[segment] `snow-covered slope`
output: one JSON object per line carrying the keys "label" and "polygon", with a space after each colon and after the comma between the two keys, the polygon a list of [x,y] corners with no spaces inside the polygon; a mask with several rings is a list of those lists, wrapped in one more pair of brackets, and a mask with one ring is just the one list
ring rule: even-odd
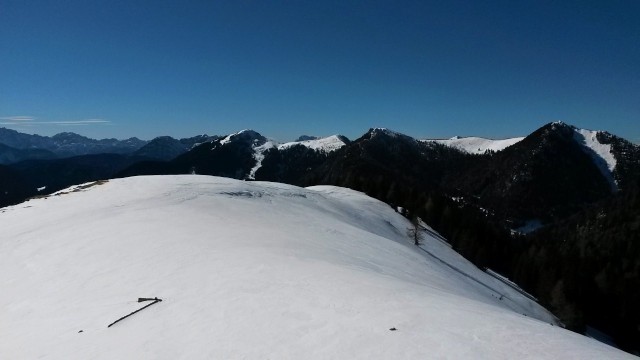
{"label": "snow-covered slope", "polygon": [[315,150],[319,150],[329,152],[337,150],[341,148],[346,145],[342,137],[338,135],[333,135],[328,137],[316,139],[300,141],[290,142],[278,145],[278,149],[283,150],[291,147],[297,145],[301,145],[309,148]]}
{"label": "snow-covered slope", "polygon": [[[57,194],[0,210],[0,359],[415,359],[438,358],[461,359],[612,359],[632,356],[535,318],[552,321],[548,313],[503,283],[478,270],[440,241],[427,236],[423,248],[414,247],[406,235],[407,221],[383,203],[347,189],[323,186],[306,189],[274,183],[250,182],[204,176],[188,175],[127,178],[75,187]],[[164,300],[108,328],[113,321],[143,306],[136,298],[156,296]]]}
{"label": "snow-covered slope", "polygon": [[583,146],[585,152],[592,156],[594,162],[601,172],[609,182],[613,191],[617,190],[617,185],[613,176],[613,171],[615,170],[617,163],[615,157],[611,151],[611,145],[599,142],[597,136],[599,131],[594,131],[574,128],[574,139]]}
{"label": "snow-covered slope", "polygon": [[481,154],[488,150],[493,151],[500,151],[510,146],[515,144],[524,139],[524,137],[519,137],[506,139],[496,140],[477,137],[457,137],[457,136],[450,139],[436,139],[422,140],[438,143],[459,149],[460,150],[472,154]]}
{"label": "snow-covered slope", "polygon": [[275,147],[277,145],[271,141],[267,141],[260,145],[253,146],[254,155],[253,155],[256,162],[255,166],[251,169],[247,177],[249,179],[255,179],[255,175],[258,170],[262,165],[262,161],[264,160],[266,151]]}

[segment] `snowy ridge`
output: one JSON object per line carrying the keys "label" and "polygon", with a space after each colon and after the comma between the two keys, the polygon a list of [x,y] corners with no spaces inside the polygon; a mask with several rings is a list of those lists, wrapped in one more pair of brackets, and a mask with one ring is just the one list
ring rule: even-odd
{"label": "snowy ridge", "polygon": [[396,138],[400,137],[405,138],[411,138],[408,136],[400,133],[389,129],[387,128],[372,128],[370,131],[374,136],[378,134],[384,134],[391,137]]}
{"label": "snowy ridge", "polygon": [[613,191],[617,191],[617,184],[613,176],[613,172],[617,164],[615,157],[611,151],[611,145],[607,144],[603,144],[598,141],[597,136],[599,132],[583,129],[574,128],[574,140],[578,142],[589,155],[591,155],[597,167],[609,182]]}
{"label": "snowy ridge", "polygon": [[[387,205],[352,190],[326,186],[305,189],[277,183],[251,182],[196,175],[150,176],[119,179],[1,209],[0,260],[0,358],[5,359],[213,359],[421,359],[425,358],[544,359],[624,359],[632,356],[588,338],[545,323],[553,317],[534,302],[469,263],[442,242],[427,235],[421,249],[412,245],[405,232],[410,223]],[[108,328],[115,320],[141,307],[136,298],[158,296],[163,301]]]}
{"label": "snowy ridge", "polygon": [[311,149],[320,151],[331,152],[339,149],[346,145],[339,135],[333,135],[328,137],[310,140],[290,142],[278,145],[278,150],[284,150],[296,145],[301,145]]}
{"label": "snowy ridge", "polygon": [[232,137],[239,134],[247,130],[243,130],[237,133],[227,135],[226,137],[220,140],[219,139],[219,144],[222,145],[224,145],[231,142]]}
{"label": "snowy ridge", "polygon": [[408,143],[416,143],[419,141],[414,138],[410,136],[391,130],[387,128],[371,128],[367,134],[370,136],[370,140],[382,135],[382,139],[385,136],[389,137],[393,139],[398,139]]}
{"label": "snowy ridge", "polygon": [[458,136],[448,139],[427,139],[421,141],[429,142],[433,142],[456,148],[464,152],[471,154],[483,154],[488,150],[497,152],[517,143],[524,139],[524,137],[519,137],[506,139],[496,140],[477,137],[456,137]]}
{"label": "snowy ridge", "polygon": [[401,136],[404,135],[387,128],[373,128],[373,132],[376,133],[378,132],[386,134],[393,137]]}
{"label": "snowy ridge", "polygon": [[231,134],[220,140],[219,141],[219,145],[224,145],[230,143],[233,139],[238,138],[254,139],[257,138],[261,137],[261,135],[253,130],[248,129],[244,129],[236,133]]}

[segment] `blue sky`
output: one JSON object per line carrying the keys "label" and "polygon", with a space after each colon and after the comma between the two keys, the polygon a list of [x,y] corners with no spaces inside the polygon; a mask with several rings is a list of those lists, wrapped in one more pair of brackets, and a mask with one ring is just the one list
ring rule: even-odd
{"label": "blue sky", "polygon": [[373,127],[386,127],[417,137],[449,137],[460,134],[498,138],[525,135],[548,122],[561,120],[579,127],[606,130],[639,143],[640,139],[640,1],[425,1],[187,1],[1,0],[0,9],[0,126],[46,135],[69,130],[95,138],[136,136],[147,140],[160,135],[183,137],[204,133],[225,134],[249,127],[283,142],[303,134],[324,135],[340,133],[354,139]]}

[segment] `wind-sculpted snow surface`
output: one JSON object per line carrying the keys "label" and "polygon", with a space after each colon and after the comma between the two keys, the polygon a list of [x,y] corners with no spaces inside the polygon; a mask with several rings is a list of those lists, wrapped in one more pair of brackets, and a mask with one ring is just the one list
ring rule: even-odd
{"label": "wind-sculpted snow surface", "polygon": [[[189,175],[126,178],[77,189],[0,210],[0,359],[471,359],[614,359],[632,356],[551,324],[553,317],[533,302],[474,267],[440,241],[426,236],[423,249],[414,246],[405,233],[410,223],[386,205],[352,190],[325,186],[306,189],[274,183],[248,182],[212,177]],[[107,328],[108,324],[140,308],[139,297],[163,300]]]}

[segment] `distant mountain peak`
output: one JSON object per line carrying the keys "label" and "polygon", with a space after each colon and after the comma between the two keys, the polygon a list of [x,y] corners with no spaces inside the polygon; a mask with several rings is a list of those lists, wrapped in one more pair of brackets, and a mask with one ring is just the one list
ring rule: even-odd
{"label": "distant mountain peak", "polygon": [[372,139],[378,137],[384,137],[397,139],[401,139],[407,141],[417,142],[417,140],[409,136],[395,131],[387,128],[383,128],[379,127],[380,128],[371,128],[364,136]]}
{"label": "distant mountain peak", "polygon": [[148,141],[143,141],[136,138],[130,138],[126,140],[108,139],[96,140],[71,132],[65,132],[59,133],[51,137],[45,136],[25,134],[10,129],[0,128],[0,142],[11,147],[18,149],[41,149],[50,151],[61,157],[77,156],[81,155],[105,153],[114,153],[125,154],[134,152],[146,144]]}
{"label": "distant mountain peak", "polygon": [[540,136],[540,140],[544,143],[553,139],[578,145],[583,152],[590,156],[593,162],[610,185],[613,192],[618,191],[618,182],[614,174],[617,166],[617,159],[612,147],[613,136],[603,131],[584,129],[571,125],[561,121],[556,121],[545,125],[529,136]]}
{"label": "distant mountain peak", "polygon": [[399,133],[394,131],[387,128],[380,127],[378,128],[373,128],[369,131],[373,134],[383,134],[394,137],[402,134]]}
{"label": "distant mountain peak", "polygon": [[249,129],[245,129],[233,134],[231,134],[220,140],[220,144],[223,145],[236,141],[250,142],[254,145],[259,146],[267,142],[267,139],[259,133],[253,130]]}
{"label": "distant mountain peak", "polygon": [[300,137],[295,140],[295,142],[300,142],[304,141],[315,140],[319,139],[319,137],[306,135],[301,135]]}
{"label": "distant mountain peak", "polygon": [[152,140],[152,141],[169,140],[176,140],[173,137],[166,135],[162,136],[158,136],[153,139]]}
{"label": "distant mountain peak", "polygon": [[562,129],[575,129],[576,127],[563,121],[556,121],[548,124],[546,125],[551,127],[551,129],[555,129],[554,130],[559,128]]}
{"label": "distant mountain peak", "polygon": [[219,141],[220,146],[224,146],[234,144],[240,144],[249,148],[252,154],[253,159],[255,163],[246,176],[247,179],[255,179],[256,171],[260,168],[265,157],[265,152],[275,147],[274,142],[270,141],[265,137],[256,131],[250,129],[246,129],[227,136]]}
{"label": "distant mountain peak", "polygon": [[179,141],[169,136],[158,136],[141,148],[136,151],[133,155],[160,160],[170,160],[189,150],[188,149],[187,145],[183,144]]}

